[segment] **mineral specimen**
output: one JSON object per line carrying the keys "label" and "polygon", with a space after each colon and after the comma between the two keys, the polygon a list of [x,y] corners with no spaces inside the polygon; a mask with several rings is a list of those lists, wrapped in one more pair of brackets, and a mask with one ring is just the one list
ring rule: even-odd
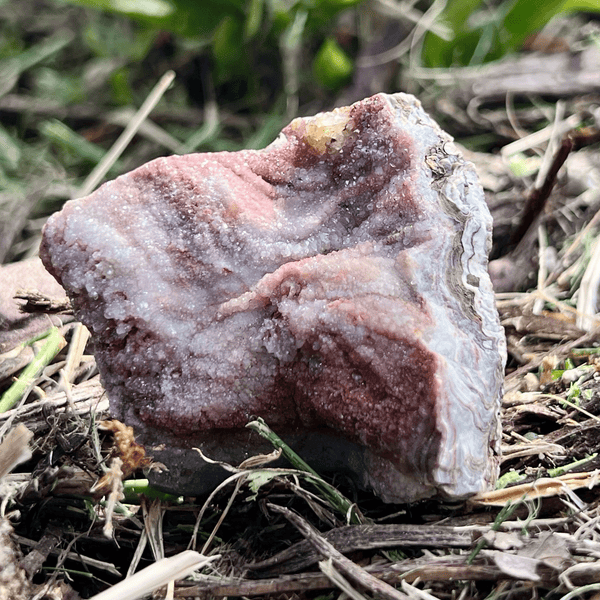
{"label": "mineral specimen", "polygon": [[167,449],[159,458],[171,468],[167,486],[201,493],[216,470],[187,448],[200,447],[210,458],[238,460],[263,447],[244,426],[258,415],[320,468],[344,469],[386,501],[409,501],[439,493],[457,498],[485,489],[496,478],[499,437],[498,415],[505,349],[486,266],[492,224],[475,172],[412,96],[380,94],[348,107],[293,121],[265,150],[179,156],[156,160],[105,185],[89,197],[70,202],[47,222],[40,253],[46,267],[66,288],[82,321],[92,330],[98,363],[114,416],[133,426],[144,444],[165,444]]}

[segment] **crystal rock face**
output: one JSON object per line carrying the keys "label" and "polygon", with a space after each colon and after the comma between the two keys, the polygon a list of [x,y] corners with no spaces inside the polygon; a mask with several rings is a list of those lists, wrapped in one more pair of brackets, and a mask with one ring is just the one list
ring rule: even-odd
{"label": "crystal rock face", "polygon": [[345,470],[387,502],[411,501],[436,494],[459,498],[485,489],[496,479],[499,447],[499,408],[506,348],[487,271],[492,222],[473,167],[461,158],[449,137],[431,119],[412,96],[380,94],[348,107],[291,122],[266,149],[160,158],[106,184],[87,198],[69,202],[46,223],[41,251],[43,263],[68,291],[79,317],[93,332],[96,356],[113,415],[133,427],[143,443],[166,446],[166,454],[157,456],[172,469],[167,487],[200,493],[203,469],[214,469],[188,448],[199,447],[211,458],[238,460],[264,447],[244,425],[258,415],[319,468]]}

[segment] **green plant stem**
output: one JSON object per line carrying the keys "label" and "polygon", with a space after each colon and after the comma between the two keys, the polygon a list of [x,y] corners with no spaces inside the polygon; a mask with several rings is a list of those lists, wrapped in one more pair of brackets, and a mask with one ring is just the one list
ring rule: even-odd
{"label": "green plant stem", "polygon": [[595,453],[589,456],[588,456],[583,459],[575,461],[567,465],[551,469],[547,471],[549,477],[558,477],[566,473],[582,466],[596,458],[599,453]]}
{"label": "green plant stem", "polygon": [[178,504],[183,503],[183,497],[161,491],[150,485],[148,479],[137,479],[135,480],[127,480],[123,482],[123,489],[126,499],[130,500],[134,499],[138,501],[140,500],[140,496],[143,495],[149,498],[154,498]]}
{"label": "green plant stem", "polygon": [[571,354],[576,357],[584,357],[590,355],[600,354],[600,348],[575,348],[571,350]]}
{"label": "green plant stem", "polygon": [[[503,522],[511,516],[519,504],[519,502],[513,503],[509,501],[501,510],[497,516],[492,527],[492,531],[498,531]],[[467,564],[471,565],[476,557],[483,548],[487,545],[487,541],[482,536],[479,540],[467,560]]]}
{"label": "green plant stem", "polygon": [[350,515],[350,522],[354,524],[359,524],[363,522],[357,513],[353,504],[332,486],[323,480],[319,474],[296,453],[275,433],[270,429],[263,419],[259,417],[257,420],[250,422],[245,426],[256,432],[271,443],[276,449],[281,449],[284,457],[297,469],[311,474],[315,479],[313,483],[328,501],[333,508],[345,516]]}
{"label": "green plant stem", "polygon": [[50,330],[45,343],[39,352],[24,370],[18,378],[4,394],[0,400],[0,413],[3,413],[11,409],[21,398],[26,389],[31,385],[43,370],[66,344],[65,340],[57,328],[53,326]]}

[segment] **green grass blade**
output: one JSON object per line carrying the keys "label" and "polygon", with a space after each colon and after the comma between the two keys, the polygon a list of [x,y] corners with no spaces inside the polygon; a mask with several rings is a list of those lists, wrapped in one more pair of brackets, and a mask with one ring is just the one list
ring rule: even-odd
{"label": "green grass blade", "polygon": [[26,389],[31,385],[40,374],[46,366],[48,366],[61,349],[67,344],[57,327],[53,327],[40,351],[31,362],[24,370],[18,378],[4,394],[0,400],[0,413],[3,413],[11,409],[21,398]]}
{"label": "green grass blade", "polygon": [[352,503],[346,498],[333,486],[324,481],[318,473],[295,452],[275,433],[270,429],[263,419],[259,417],[256,421],[249,422],[246,426],[256,432],[271,443],[276,449],[281,449],[284,457],[298,470],[306,472],[310,474],[315,478],[313,482],[315,486],[327,500],[333,508],[345,516],[350,515],[350,521],[358,525],[362,522]]}

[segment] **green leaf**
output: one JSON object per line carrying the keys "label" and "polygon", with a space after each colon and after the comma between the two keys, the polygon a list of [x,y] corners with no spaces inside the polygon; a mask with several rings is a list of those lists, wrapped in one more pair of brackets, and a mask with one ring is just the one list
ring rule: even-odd
{"label": "green leaf", "polygon": [[26,391],[34,382],[46,366],[48,366],[61,349],[67,344],[58,328],[52,327],[49,331],[45,342],[39,352],[22,372],[18,378],[4,393],[0,399],[0,414],[12,409]]}
{"label": "green leaf", "polygon": [[[430,33],[425,37],[422,56],[423,63],[429,67],[448,67],[454,65],[476,65],[500,58],[507,53],[517,50],[522,46],[527,37],[541,29],[555,16],[566,11],[568,4],[570,10],[576,10],[589,2],[595,4],[595,10],[599,10],[597,0],[548,0],[542,3],[533,3],[529,0],[505,0],[492,10],[485,5],[482,9],[480,0],[450,0],[434,26],[438,34]],[[440,27],[449,33],[445,35],[439,35]]]}
{"label": "green leaf", "polygon": [[181,504],[185,501],[183,496],[179,496],[165,492],[159,490],[150,485],[148,479],[139,479],[135,480],[127,480],[123,482],[123,490],[125,497],[125,501],[130,502],[136,501],[139,502],[142,495],[148,498],[154,498],[159,499],[177,504]]}
{"label": "green leaf", "polygon": [[587,456],[583,459],[575,461],[567,465],[547,470],[548,477],[559,477],[572,470],[581,468],[587,463],[593,460],[597,457],[598,453],[596,453]]}
{"label": "green leaf", "polygon": [[63,105],[67,105],[77,103],[83,101],[85,96],[81,76],[70,74],[58,69],[54,69],[46,67],[37,67],[33,74],[33,81],[35,88],[36,97],[50,99],[54,102],[58,102]]}
{"label": "green leaf", "polygon": [[365,0],[304,0],[298,4],[310,14],[310,22],[309,27],[312,31],[316,31],[324,25],[328,24],[338,13],[358,5]]}
{"label": "green leaf", "polygon": [[168,0],[66,0],[68,3],[82,6],[86,6],[99,10],[116,13],[135,18],[163,19],[174,14],[176,9],[175,5]]}
{"label": "green leaf", "polygon": [[134,101],[132,90],[129,81],[129,70],[127,67],[123,67],[114,71],[110,77],[114,100],[121,105],[127,105],[133,103]]}
{"label": "green leaf", "polygon": [[247,62],[242,42],[243,34],[243,27],[241,22],[231,16],[227,16],[221,22],[215,31],[213,39],[213,55],[217,64],[217,68],[223,73],[239,72]]}
{"label": "green leaf", "polygon": [[503,489],[509,485],[515,484],[524,479],[526,479],[526,475],[522,474],[517,471],[511,470],[506,473],[499,478],[496,483],[495,489],[499,490]]}
{"label": "green leaf", "polygon": [[244,16],[243,10],[244,2],[240,0],[84,0],[61,0],[64,2],[89,7],[93,9],[120,14],[152,26],[156,29],[164,29],[193,39],[204,38],[211,35],[225,16],[232,15],[242,20]]}
{"label": "green leaf", "polygon": [[531,0],[517,0],[509,11],[505,15],[503,22],[504,29],[508,35],[504,40],[504,50],[515,50],[521,47],[528,36],[538,31],[543,27],[555,16],[562,11],[565,0],[544,0],[544,2],[532,3]]}
{"label": "green leaf", "polygon": [[18,168],[22,153],[19,145],[13,136],[0,124],[0,162],[4,164],[8,169],[15,170]]}
{"label": "green leaf", "polygon": [[264,4],[264,0],[250,0],[246,19],[244,25],[244,39],[248,40],[256,36],[260,28],[263,12]]}
{"label": "green leaf", "polygon": [[244,147],[248,149],[262,149],[276,138],[282,128],[284,118],[282,114],[274,113],[265,118],[260,128],[252,135],[247,140]]}
{"label": "green leaf", "polygon": [[291,463],[294,468],[305,472],[307,477],[311,478],[314,486],[321,492],[322,496],[329,502],[331,507],[343,514],[354,523],[358,523],[362,522],[363,517],[354,510],[354,505],[333,486],[322,479],[315,470],[311,467],[274,432],[268,426],[262,418],[260,416],[254,421],[249,422],[246,426],[256,432],[271,443],[274,447],[282,450],[282,455]]}
{"label": "green leaf", "polygon": [[[431,32],[426,35],[423,50],[423,60],[425,65],[432,67],[441,67],[450,66],[454,61],[455,55],[454,50],[458,47],[465,47],[468,36],[464,34],[468,29],[468,19],[481,3],[481,0],[450,0],[439,18],[439,22],[443,27],[445,33],[444,37]],[[473,39],[469,45],[473,46]]]}
{"label": "green leaf", "polygon": [[511,155],[509,159],[509,168],[514,176],[520,178],[531,176],[538,171],[541,165],[542,159],[537,156],[529,156],[529,157],[522,153],[516,153],[518,154]]}
{"label": "green leaf", "polygon": [[264,485],[268,483],[273,479],[281,475],[281,473],[275,470],[257,470],[247,473],[246,480],[251,491],[256,494],[260,488]]}
{"label": "green leaf", "polygon": [[313,73],[318,82],[325,87],[333,90],[337,89],[347,82],[351,76],[353,71],[353,62],[346,54],[333,37],[328,37],[323,43],[316,56],[313,63]]}
{"label": "green leaf", "polygon": [[562,12],[584,11],[593,12],[600,12],[600,0],[566,0],[562,7]]}
{"label": "green leaf", "polygon": [[157,36],[157,30],[148,25],[134,26],[130,21],[123,19],[106,18],[105,15],[93,13],[89,19],[84,32],[84,39],[89,48],[99,57],[110,60],[111,62],[128,60],[141,61],[147,54]]}
{"label": "green leaf", "polygon": [[[99,163],[106,154],[106,150],[99,146],[89,141],[59,120],[49,120],[40,124],[39,129],[41,134],[46,138],[73,156],[79,161],[83,160],[95,164]],[[112,168],[113,173],[122,169],[122,165],[116,163]]]}
{"label": "green leaf", "polygon": [[69,32],[60,31],[49,38],[45,39],[34,46],[18,54],[0,62],[0,96],[9,92],[16,83],[20,75],[35,65],[44,61],[60,51],[72,41],[74,36]]}

